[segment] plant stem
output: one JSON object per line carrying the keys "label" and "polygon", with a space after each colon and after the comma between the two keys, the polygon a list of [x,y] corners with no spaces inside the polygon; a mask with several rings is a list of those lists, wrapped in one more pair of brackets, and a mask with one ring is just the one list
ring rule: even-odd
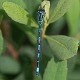
{"label": "plant stem", "polygon": [[43,40],[46,30],[47,26],[48,26],[47,22],[44,22],[44,24],[42,32],[42,40]]}
{"label": "plant stem", "polygon": [[10,37],[11,27],[9,23],[9,20],[7,18],[3,18],[3,19],[0,26],[2,27],[0,27],[5,41],[6,42],[6,46],[10,54],[14,59],[18,60],[19,56],[17,51],[15,50],[12,42],[12,38]]}

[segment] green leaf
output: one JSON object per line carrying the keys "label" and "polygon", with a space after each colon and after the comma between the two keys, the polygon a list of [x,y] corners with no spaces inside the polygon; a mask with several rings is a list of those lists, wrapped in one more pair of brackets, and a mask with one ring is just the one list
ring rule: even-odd
{"label": "green leaf", "polygon": [[65,36],[59,35],[55,36],[47,36],[45,37],[47,40],[51,49],[53,52],[52,54],[56,56],[57,58],[61,60],[65,60],[72,57],[77,54],[78,46],[79,41],[77,39]]}
{"label": "green leaf", "polygon": [[50,7],[50,16],[52,12],[53,14],[53,11],[58,3],[60,1],[58,0],[54,1],[56,0],[51,0],[50,5],[51,9]]}
{"label": "green leaf", "polygon": [[68,73],[72,71],[74,68],[77,61],[77,56],[80,56],[78,55],[77,55],[73,57],[69,59],[68,58],[67,64],[68,62]]}
{"label": "green leaf", "polygon": [[[14,39],[16,39],[18,42],[18,44],[20,39],[18,40],[18,37],[20,37],[22,41],[23,39],[20,37],[22,35],[20,34],[20,36],[19,36],[19,33],[21,33],[24,34],[25,36],[23,36],[24,39],[26,37],[26,34],[32,44],[35,45],[37,43],[37,28],[30,28],[29,26],[26,25],[22,25],[17,23],[14,24],[12,24],[13,27],[12,27],[13,28],[12,30],[14,30],[15,33],[15,35],[14,35]],[[17,36],[15,36],[16,35],[16,31],[18,31]],[[20,28],[20,31],[19,31],[19,28]],[[22,44],[20,43],[20,44]],[[15,29],[15,30],[14,30]],[[18,37],[17,37],[18,36]]]}
{"label": "green leaf", "polygon": [[7,1],[13,2],[19,5],[24,8],[26,8],[25,2],[22,0],[0,0],[0,9],[3,9],[2,6],[3,3]]}
{"label": "green leaf", "polygon": [[[40,61],[40,73],[43,78],[43,76],[44,72],[48,62],[51,58],[47,56],[42,53]],[[46,50],[48,51],[47,48]]]}
{"label": "green leaf", "polygon": [[10,57],[6,56],[1,56],[0,59],[0,70],[2,73],[11,74],[16,74],[20,72],[20,64],[16,61]]}
{"label": "green leaf", "polygon": [[35,17],[37,13],[37,10],[39,6],[42,1],[43,0],[23,0],[26,5],[26,10],[28,10],[30,14],[34,16]]}
{"label": "green leaf", "polygon": [[[37,8],[41,2],[41,0],[0,0],[0,9],[2,9],[2,5],[4,2],[6,2],[6,1],[14,2],[15,3],[27,10],[28,10],[29,13],[34,16],[35,19],[36,14],[34,14],[38,8]],[[33,3],[34,3],[34,4]],[[33,5],[32,5],[33,4]]]}
{"label": "green leaf", "polygon": [[[42,41],[42,54],[43,54],[49,57],[50,59],[54,55],[52,53],[54,52],[51,50],[50,46],[48,46],[49,44],[48,44],[48,41],[45,39]],[[44,58],[43,59],[44,59]],[[45,61],[45,60],[44,60]],[[42,62],[43,62],[43,61]]]}
{"label": "green leaf", "polygon": [[37,42],[37,38],[32,32],[28,31],[25,33],[27,34],[30,41],[34,44],[38,43]]}
{"label": "green leaf", "polygon": [[80,80],[80,74],[79,76],[80,72],[75,72],[77,71],[70,73],[68,76],[68,80]]}
{"label": "green leaf", "polygon": [[68,61],[68,80],[80,80],[80,74],[79,76],[80,72],[80,54],[77,55],[73,58]]}
{"label": "green leaf", "polygon": [[[79,66],[77,66],[77,68],[72,70],[71,72],[68,72],[68,80],[80,80],[80,75],[79,75],[80,74],[80,65]],[[72,64],[72,63],[71,63]],[[78,69],[77,69],[78,68]]]}
{"label": "green leaf", "polygon": [[78,53],[77,55],[72,58],[71,57],[68,61],[68,77],[67,75],[68,80],[80,80],[80,74],[79,76],[80,72],[80,54]]}
{"label": "green leaf", "polygon": [[70,7],[72,0],[59,0],[57,6],[55,8],[52,12],[50,16],[49,23],[55,22],[57,20],[61,17],[67,12]]}
{"label": "green leaf", "polygon": [[47,34],[54,34],[55,35],[60,34],[61,31],[64,27],[65,23],[65,19],[66,18],[62,17],[60,19],[55,22],[51,24],[50,25],[50,26],[47,30]]}
{"label": "green leaf", "polygon": [[72,3],[71,9],[68,11],[67,15],[67,19],[69,27],[69,35],[74,36],[78,33],[79,29],[79,24],[78,26],[79,21],[79,17],[80,19],[79,14],[80,16],[79,11],[80,11],[79,0],[73,0]]}
{"label": "green leaf", "polygon": [[56,61],[52,58],[48,63],[47,67],[44,74],[43,80],[66,80],[67,74],[67,61],[66,60],[64,61]]}
{"label": "green leaf", "polygon": [[13,19],[11,20],[13,20],[22,24],[28,25],[34,27],[38,27],[37,23],[35,21],[28,12],[21,7],[14,3],[10,2],[4,2],[3,4],[3,8],[9,17]]}
{"label": "green leaf", "polygon": [[0,29],[0,55],[1,55],[3,48],[3,39],[2,34]]}

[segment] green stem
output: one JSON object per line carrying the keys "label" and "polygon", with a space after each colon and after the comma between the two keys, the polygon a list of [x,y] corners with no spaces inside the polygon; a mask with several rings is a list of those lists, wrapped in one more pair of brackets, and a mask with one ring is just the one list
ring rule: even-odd
{"label": "green stem", "polygon": [[42,40],[43,40],[46,30],[48,25],[47,22],[45,22],[43,27],[42,34]]}

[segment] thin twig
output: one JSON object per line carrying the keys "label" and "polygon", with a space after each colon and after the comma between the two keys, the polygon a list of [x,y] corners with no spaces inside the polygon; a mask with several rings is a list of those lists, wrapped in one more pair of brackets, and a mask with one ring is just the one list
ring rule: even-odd
{"label": "thin twig", "polygon": [[11,27],[8,20],[7,19],[3,19],[0,26],[1,26],[1,30],[3,35],[4,41],[5,39],[7,46],[8,51],[9,49],[10,54],[13,58],[17,60],[18,58],[18,54],[16,50],[14,49],[11,38],[10,37],[10,31],[11,33],[10,28]]}

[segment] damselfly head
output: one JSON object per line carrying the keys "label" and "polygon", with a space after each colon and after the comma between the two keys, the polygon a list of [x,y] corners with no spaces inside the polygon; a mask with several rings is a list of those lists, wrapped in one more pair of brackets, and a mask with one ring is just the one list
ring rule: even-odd
{"label": "damselfly head", "polygon": [[38,8],[38,13],[42,13],[45,14],[45,10],[41,8],[39,10]]}

